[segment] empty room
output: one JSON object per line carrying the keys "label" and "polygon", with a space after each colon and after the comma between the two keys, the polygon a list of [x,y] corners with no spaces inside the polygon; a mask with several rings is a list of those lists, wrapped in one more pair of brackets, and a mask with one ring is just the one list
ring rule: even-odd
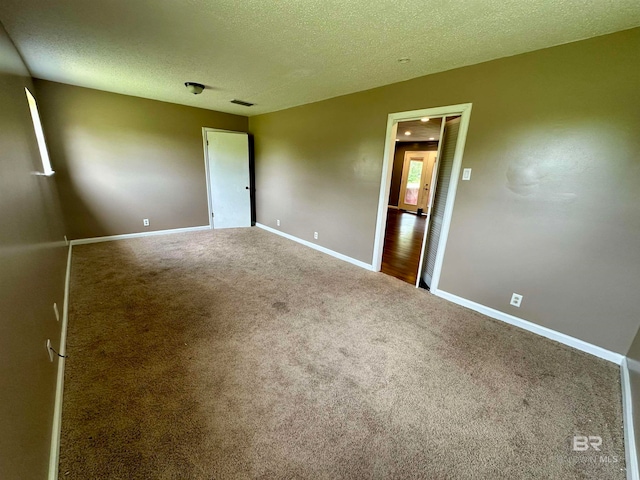
{"label": "empty room", "polygon": [[640,386],[640,4],[635,0],[388,2],[171,1],[3,0],[0,4],[0,380],[0,479],[639,479]]}

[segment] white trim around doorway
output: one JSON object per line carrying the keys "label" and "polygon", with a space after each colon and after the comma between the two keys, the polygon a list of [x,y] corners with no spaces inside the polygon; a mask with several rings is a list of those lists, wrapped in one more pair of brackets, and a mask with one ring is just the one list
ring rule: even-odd
{"label": "white trim around doorway", "polygon": [[399,122],[415,120],[425,117],[440,117],[460,115],[461,121],[456,148],[449,189],[438,250],[437,252],[432,285],[432,289],[437,289],[449,230],[457,186],[459,178],[472,107],[472,103],[462,104],[410,111],[394,113],[388,115],[385,144],[376,229],[372,262],[374,271],[380,271],[381,267],[387,216],[388,200],[390,188],[393,162],[395,150],[395,138]]}
{"label": "white trim around doorway", "polygon": [[206,127],[202,127],[202,136],[204,157],[205,177],[206,182],[207,196],[208,218],[209,222],[208,224],[210,229],[213,229],[212,215],[211,196],[210,178],[209,167],[208,151],[207,134],[208,131],[215,131],[216,129]]}

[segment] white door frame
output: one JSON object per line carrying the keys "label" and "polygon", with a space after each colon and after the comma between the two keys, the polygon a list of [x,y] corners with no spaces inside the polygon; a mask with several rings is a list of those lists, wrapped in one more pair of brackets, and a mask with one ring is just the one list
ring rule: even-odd
{"label": "white door frame", "polygon": [[212,215],[213,211],[212,204],[212,198],[210,182],[210,173],[207,138],[207,132],[217,132],[238,133],[242,133],[246,134],[247,132],[236,131],[206,127],[202,127],[203,148],[204,154],[205,177],[207,190],[207,200],[209,224],[210,229],[214,228]]}
{"label": "white door frame", "polygon": [[395,139],[399,122],[415,120],[425,117],[439,117],[461,115],[461,122],[455,151],[450,183],[444,215],[441,234],[435,262],[433,278],[431,289],[436,290],[438,286],[453,209],[457,185],[459,179],[466,138],[471,114],[472,103],[462,104],[410,111],[394,113],[388,115],[383,163],[376,230],[372,262],[374,271],[380,271],[381,267],[387,216],[387,208],[392,172],[392,165],[396,144]]}

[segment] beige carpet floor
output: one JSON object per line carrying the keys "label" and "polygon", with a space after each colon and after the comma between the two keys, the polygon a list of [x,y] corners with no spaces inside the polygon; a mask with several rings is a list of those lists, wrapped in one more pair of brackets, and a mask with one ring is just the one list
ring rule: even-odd
{"label": "beige carpet floor", "polygon": [[[256,228],[142,238],[74,247],[60,461],[60,479],[599,479],[625,479],[619,371],[615,365],[507,325],[445,301],[384,274],[367,271]],[[601,451],[573,452],[573,435],[601,436]]]}

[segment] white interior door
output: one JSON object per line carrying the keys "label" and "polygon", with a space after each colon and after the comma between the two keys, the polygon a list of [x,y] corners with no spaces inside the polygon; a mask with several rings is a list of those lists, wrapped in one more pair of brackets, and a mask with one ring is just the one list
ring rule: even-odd
{"label": "white interior door", "polygon": [[426,213],[428,213],[430,206],[431,192],[432,188],[435,184],[433,174],[437,158],[437,151],[428,151],[426,159],[423,167],[422,182],[422,188],[419,197],[418,208],[423,210]]}
{"label": "white interior door", "polygon": [[409,151],[405,153],[398,207],[401,209],[414,212],[419,209],[426,210],[429,197],[429,193],[431,174],[436,153],[427,151]]}
{"label": "white interior door", "polygon": [[441,247],[440,241],[448,196],[452,181],[452,174],[460,125],[460,116],[452,120],[443,121],[444,129],[440,139],[441,144],[440,163],[437,172],[437,186],[433,196],[431,213],[426,233],[426,245],[424,245],[424,254],[422,276],[424,283],[431,289],[438,252]]}
{"label": "white interior door", "polygon": [[251,211],[249,165],[249,151],[248,134],[240,132],[206,131],[209,184],[213,229],[225,228],[244,227],[251,227]]}

